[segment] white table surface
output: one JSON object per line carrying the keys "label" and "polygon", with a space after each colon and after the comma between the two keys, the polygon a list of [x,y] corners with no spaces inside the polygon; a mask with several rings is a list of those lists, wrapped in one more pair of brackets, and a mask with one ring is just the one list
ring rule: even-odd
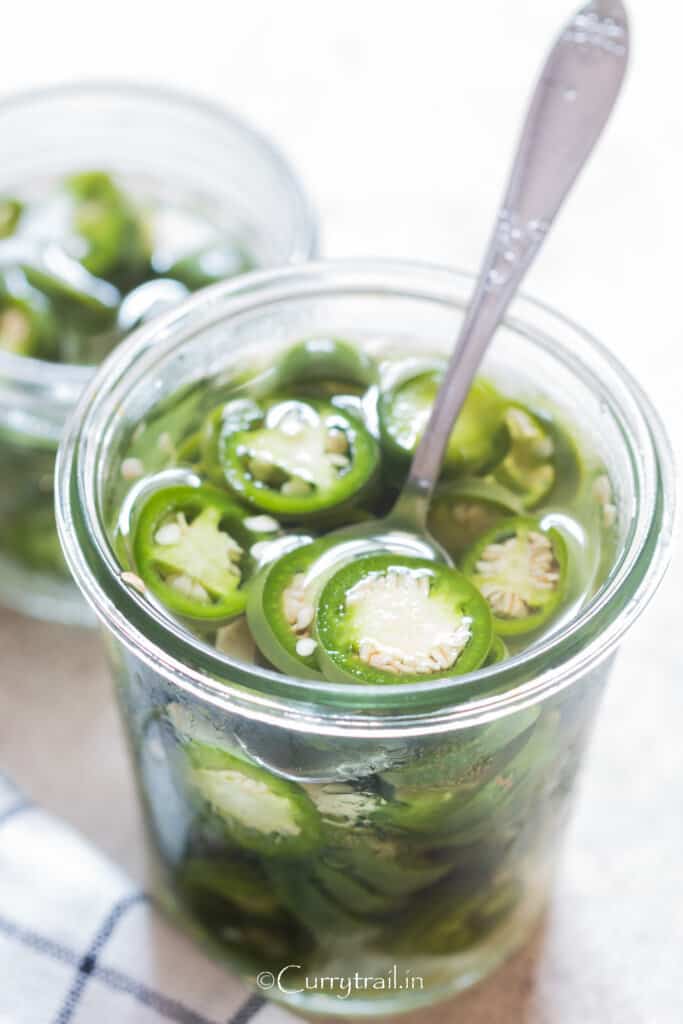
{"label": "white table surface", "polygon": [[[3,47],[2,89],[97,76],[166,83],[218,99],[251,119],[283,144],[310,187],[323,220],[325,254],[417,258],[475,266],[503,181],[520,114],[546,43],[573,6],[563,0],[491,0],[478,3],[301,0],[187,5],[121,0],[95,16],[92,3],[66,0],[52,6],[12,5],[11,44]],[[683,945],[683,806],[681,602],[683,563],[680,549],[666,582],[623,646],[593,742],[548,924],[536,942],[489,981],[455,1003],[413,1018],[418,1021],[511,1024],[680,1024],[683,1014],[680,968]],[[667,0],[632,0],[634,59],[624,95],[594,162],[579,185],[529,281],[528,290],[588,326],[622,358],[653,397],[677,444],[683,436],[681,295],[683,291],[683,135],[681,112],[683,12]],[[96,635],[0,614],[0,763],[32,797],[74,824],[139,879],[144,873],[139,817]]]}

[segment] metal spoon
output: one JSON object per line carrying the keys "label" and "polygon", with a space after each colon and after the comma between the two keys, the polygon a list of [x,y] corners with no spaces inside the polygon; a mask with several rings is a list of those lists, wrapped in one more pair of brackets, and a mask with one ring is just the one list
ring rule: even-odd
{"label": "metal spoon", "polygon": [[629,40],[627,16],[620,0],[597,0],[581,9],[562,31],[546,61],[531,100],[507,188],[485,256],[475,290],[422,439],[413,458],[409,474],[395,506],[385,519],[348,526],[330,535],[340,542],[316,563],[315,575],[325,576],[337,564],[378,548],[452,564],[447,552],[427,533],[427,514],[451,431],[485,352],[510,303],[546,237],[554,219],[605,126],[620,90],[628,60]]}

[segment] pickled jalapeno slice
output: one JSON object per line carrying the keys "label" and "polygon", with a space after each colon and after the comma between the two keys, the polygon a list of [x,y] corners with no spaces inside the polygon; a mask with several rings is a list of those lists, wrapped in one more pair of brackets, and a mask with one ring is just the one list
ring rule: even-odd
{"label": "pickled jalapeno slice", "polygon": [[578,488],[581,476],[581,462],[574,442],[563,428],[553,419],[541,411],[533,411],[521,403],[511,403],[506,411],[505,420],[511,439],[510,451],[494,472],[495,480],[516,494],[524,509],[532,509],[548,498],[556,502],[570,500]]}
{"label": "pickled jalapeno slice", "polygon": [[78,262],[69,258],[65,253],[55,253],[47,250],[39,257],[35,257],[31,263],[22,264],[21,270],[32,287],[49,299],[57,315],[65,321],[61,328],[71,330],[76,323],[85,331],[97,332],[109,329],[113,326],[121,296],[117,288],[91,274]]}
{"label": "pickled jalapeno slice", "polygon": [[421,908],[410,907],[403,921],[398,922],[391,945],[398,952],[438,956],[446,956],[462,952],[479,943],[510,915],[522,897],[521,886],[515,881],[506,880],[491,882],[485,878],[481,880],[480,890],[468,898],[460,891],[457,872],[453,879],[446,879],[432,892],[430,900],[424,902]]}
{"label": "pickled jalapeno slice", "polygon": [[42,296],[36,295],[33,301],[9,294],[3,290],[0,282],[0,350],[11,354],[41,358],[48,358],[53,354],[57,344],[56,327],[46,301]]}
{"label": "pickled jalapeno slice", "polygon": [[266,872],[262,869],[256,857],[248,851],[223,846],[214,858],[190,854],[175,872],[174,880],[182,902],[212,931],[222,951],[228,952],[234,961],[247,971],[254,973],[266,966],[279,970],[286,958],[301,957],[312,948],[312,940],[278,898]]}
{"label": "pickled jalapeno slice", "polygon": [[375,684],[390,684],[421,681],[473,671],[481,665],[488,654],[492,638],[491,616],[486,602],[477,589],[457,570],[426,560],[389,554],[371,554],[345,565],[326,582],[318,600],[314,634],[318,642],[318,660],[326,676],[331,680]]}
{"label": "pickled jalapeno slice", "polygon": [[509,657],[509,652],[505,643],[500,635],[494,634],[490,650],[483,667],[488,667],[500,663]]}
{"label": "pickled jalapeno slice", "polygon": [[225,485],[225,473],[220,454],[223,447],[234,434],[241,431],[247,431],[261,422],[263,417],[263,410],[257,402],[247,397],[236,397],[213,409],[205,419],[199,432],[201,459],[210,478],[219,485]]}
{"label": "pickled jalapeno slice", "polygon": [[242,847],[265,854],[299,854],[318,846],[321,840],[321,823],[317,809],[303,789],[296,784],[282,779],[265,770],[222,749],[190,741],[186,749],[190,764],[189,781],[194,790],[224,824],[231,838]]}
{"label": "pickled jalapeno slice", "polygon": [[211,487],[174,486],[158,490],[149,497],[140,511],[133,538],[133,550],[136,569],[144,582],[168,610],[195,620],[214,622],[229,619],[243,612],[246,602],[246,593],[242,586],[250,538],[243,522],[245,513],[230,497]]}
{"label": "pickled jalapeno slice", "polygon": [[278,365],[279,388],[283,391],[292,391],[317,397],[330,399],[339,395],[362,394],[377,378],[377,368],[374,360],[347,341],[333,338],[312,338],[300,341],[282,355]]}
{"label": "pickled jalapeno slice", "polygon": [[498,467],[495,474],[497,480],[518,494],[525,508],[530,508],[538,504],[554,487],[556,473],[553,459],[555,448],[552,438],[539,418],[522,404],[514,404],[509,406],[505,414],[505,421],[511,440],[509,452]]}
{"label": "pickled jalapeno slice", "polygon": [[531,632],[547,622],[557,609],[565,591],[567,574],[567,549],[562,535],[555,529],[544,529],[538,519],[530,517],[515,517],[503,521],[479,539],[465,555],[462,565],[463,572],[479,590],[488,602],[493,616],[493,626],[496,633],[511,636]]}
{"label": "pickled jalapeno slice", "polygon": [[19,222],[23,209],[23,204],[18,200],[11,198],[0,198],[0,239],[11,237],[14,233]]}
{"label": "pickled jalapeno slice", "polygon": [[178,465],[185,465],[197,467],[201,466],[202,456],[202,440],[200,432],[198,431],[185,438],[178,446],[175,452],[175,460]]}
{"label": "pickled jalapeno slice", "polygon": [[76,253],[82,264],[91,273],[126,289],[133,288],[151,275],[149,266],[150,250],[146,227],[140,214],[133,207],[129,199],[117,186],[109,175],[100,171],[89,171],[74,175],[66,181],[66,186],[74,201],[73,228],[85,248],[84,254]]}
{"label": "pickled jalapeno slice", "polygon": [[266,866],[269,878],[282,904],[297,918],[306,930],[321,937],[331,934],[340,935],[347,934],[351,936],[357,933],[362,922],[360,917],[346,906],[345,902],[337,894],[328,891],[322,883],[307,870],[301,870],[301,866],[283,858],[279,860],[271,858]]}
{"label": "pickled jalapeno slice", "polygon": [[202,249],[184,256],[169,265],[155,264],[155,269],[167,276],[182,283],[192,292],[207,286],[254,269],[255,264],[244,248],[233,242],[220,240]]}
{"label": "pickled jalapeno slice", "polygon": [[155,190],[152,181],[130,187],[105,171],[91,169],[67,175],[50,188],[37,188],[26,202],[12,196],[0,196],[0,241],[12,239],[4,248],[4,268],[23,277],[48,304],[56,322],[56,342],[47,349],[29,350],[12,340],[12,351],[66,364],[96,364],[103,360],[127,332],[181,301],[191,290],[253,268],[253,260],[237,240],[220,236],[220,230],[191,194],[169,196],[163,187]]}
{"label": "pickled jalapeno slice", "polygon": [[444,482],[437,487],[429,511],[429,530],[454,558],[458,559],[476,539],[503,519],[513,514],[522,514],[523,508],[519,497],[509,489],[489,478],[484,479],[474,477]]}
{"label": "pickled jalapeno slice", "polygon": [[[509,436],[504,420],[506,402],[489,381],[476,378],[456,422],[447,447],[442,469],[443,476],[467,473],[483,474],[493,468],[505,455],[509,445]],[[407,464],[414,453],[426,427],[442,378],[442,370],[437,369],[408,378],[390,390],[382,393],[379,400],[380,441],[388,456],[395,461]]]}
{"label": "pickled jalapeno slice", "polygon": [[203,894],[217,902],[224,902],[232,905],[235,910],[243,912],[247,915],[266,916],[277,916],[279,909],[279,904],[268,884],[268,879],[258,864],[224,852],[220,860],[196,857],[188,859],[183,866],[179,881],[190,891]]}
{"label": "pickled jalapeno slice", "polygon": [[219,458],[227,483],[234,493],[254,507],[288,519],[302,519],[355,503],[364,494],[374,478],[379,464],[379,451],[376,442],[358,419],[327,403],[315,400],[280,398],[264,404],[260,420],[236,431],[222,429],[219,439]]}
{"label": "pickled jalapeno slice", "polygon": [[259,650],[280,671],[296,676],[321,678],[317,661],[317,642],[313,637],[313,625],[317,589],[314,584],[306,585],[306,574],[330,544],[323,539],[295,549],[260,571],[249,587],[247,603],[247,620]]}
{"label": "pickled jalapeno slice", "polygon": [[538,411],[535,416],[541,421],[552,440],[554,448],[553,461],[555,469],[555,483],[547,498],[555,504],[569,503],[574,499],[581,486],[585,482],[586,468],[576,440],[567,427],[558,420],[544,412]]}

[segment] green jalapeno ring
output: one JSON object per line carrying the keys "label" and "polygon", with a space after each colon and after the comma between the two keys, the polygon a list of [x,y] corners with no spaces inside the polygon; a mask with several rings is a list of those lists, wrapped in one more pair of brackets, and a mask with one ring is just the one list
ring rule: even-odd
{"label": "green jalapeno ring", "polygon": [[568,555],[566,543],[561,533],[555,528],[545,530],[538,519],[531,517],[515,517],[504,520],[485,534],[469,549],[462,561],[462,571],[481,592],[491,607],[494,631],[503,636],[516,636],[536,630],[547,622],[556,611],[566,591],[568,571]]}
{"label": "green jalapeno ring", "polygon": [[382,783],[391,787],[393,792],[412,789],[451,789],[458,784],[461,800],[466,789],[486,781],[485,774],[488,766],[493,766],[497,772],[501,766],[500,757],[501,751],[505,751],[505,761],[515,755],[520,747],[526,741],[524,737],[540,716],[537,708],[527,708],[522,711],[485,725],[474,727],[461,735],[444,738],[436,738],[429,746],[421,748],[419,755],[406,763],[382,772]]}
{"label": "green jalapeno ring", "polygon": [[[317,644],[311,640],[311,628],[315,612],[315,585],[307,593],[302,584],[306,574],[331,543],[323,538],[297,548],[261,570],[249,585],[246,609],[248,623],[255,641],[263,656],[282,672],[290,675],[318,679],[322,678],[317,661]],[[301,653],[303,640],[308,640],[304,648],[312,647],[310,653]]]}
{"label": "green jalapeno ring", "polygon": [[272,885],[281,902],[298,920],[305,929],[321,939],[327,938],[331,933],[357,937],[365,931],[362,917],[350,909],[338,895],[329,891],[310,870],[301,871],[301,866],[291,861],[273,858],[268,860],[265,867]]}
{"label": "green jalapeno ring", "polygon": [[[462,843],[452,822],[459,820],[466,808],[492,780],[499,776],[527,745],[534,732],[534,721],[526,714],[519,723],[509,723],[496,734],[496,724],[486,728],[472,743],[462,749],[459,756],[452,756],[447,769],[450,779],[446,785],[440,778],[435,785],[414,785],[408,780],[402,782],[398,773],[391,800],[379,807],[372,817],[373,821],[391,830],[411,833],[415,838],[422,835],[427,842],[447,843],[455,848]],[[439,760],[432,767],[437,775]]]}
{"label": "green jalapeno ring", "polygon": [[261,421],[263,417],[263,408],[254,400],[246,395],[233,398],[211,410],[204,420],[200,429],[200,447],[202,461],[211,480],[218,485],[225,485],[225,474],[220,455],[220,451],[225,441],[238,431],[247,430]]}
{"label": "green jalapeno ring", "polygon": [[202,455],[202,436],[200,431],[196,431],[183,439],[178,446],[175,453],[175,458],[176,464],[190,466],[195,469],[199,468],[203,468]]}
{"label": "green jalapeno ring", "polygon": [[[449,476],[467,473],[485,474],[494,468],[504,457],[509,447],[510,439],[504,420],[506,402],[490,382],[482,378],[476,378],[464,403],[448,443],[441,474]],[[378,404],[379,424],[381,444],[389,459],[399,465],[406,465],[412,457],[422,436],[443,375],[441,366],[398,381],[391,389],[380,392]]]}
{"label": "green jalapeno ring", "polygon": [[[380,457],[378,445],[360,421],[345,411],[319,400],[276,397],[264,403],[262,425],[233,432],[222,430],[219,439],[219,455],[227,484],[238,497],[254,507],[285,519],[304,519],[355,505],[369,490],[377,473]],[[283,426],[290,417],[302,423],[300,431],[288,437]]]}
{"label": "green jalapeno ring", "polygon": [[[317,658],[324,675],[332,681],[366,683],[375,685],[420,682],[470,672],[479,668],[487,656],[492,640],[491,616],[487,603],[476,588],[458,570],[426,560],[388,554],[368,554],[342,567],[327,580],[318,599],[314,635],[318,642]],[[402,634],[408,638],[422,625],[423,638],[414,650],[403,650],[396,638]],[[383,621],[372,620],[374,607],[396,609],[395,617],[383,617]]]}
{"label": "green jalapeno ring", "polygon": [[22,202],[13,198],[0,198],[0,239],[11,237],[14,233],[19,223],[24,207]]}
{"label": "green jalapeno ring", "polygon": [[53,259],[22,263],[21,269],[31,286],[50,300],[55,312],[68,328],[72,329],[77,326],[88,332],[98,332],[113,329],[121,296],[118,290],[111,284],[93,276],[81,265],[65,258],[55,265]]}
{"label": "green jalapeno ring", "polygon": [[135,565],[144,583],[169,611],[200,623],[225,621],[241,613],[246,605],[246,590],[242,587],[251,538],[243,523],[245,511],[223,492],[206,485],[198,487],[178,485],[155,491],[141,508],[135,524],[132,548]]}
{"label": "green jalapeno ring", "polygon": [[499,772],[476,791],[471,798],[455,809],[448,826],[454,838],[460,842],[473,843],[486,842],[491,835],[491,822],[496,821],[498,830],[507,830],[516,823],[528,821],[530,801],[543,785],[549,762],[556,755],[558,719],[555,713],[541,715],[520,739],[524,741]]}
{"label": "green jalapeno ring", "polygon": [[141,215],[124,191],[120,189],[105,171],[87,171],[70,176],[65,184],[74,201],[73,228],[86,245],[86,253],[79,259],[84,268],[93,275],[104,279],[127,291],[151,277],[148,231]]}
{"label": "green jalapeno ring", "polygon": [[21,295],[13,294],[4,287],[0,288],[0,351],[8,352],[12,354],[44,359],[54,358],[57,347],[57,330],[55,322],[46,299],[38,292],[26,285],[26,294]]}
{"label": "green jalapeno ring", "polygon": [[499,881],[482,878],[479,892],[472,895],[461,891],[457,874],[453,879],[446,878],[436,886],[429,901],[423,901],[421,906],[408,908],[402,921],[397,922],[393,935],[387,938],[388,946],[397,952],[441,957],[464,952],[482,941],[510,917],[523,896],[523,889],[518,881],[506,879]]}
{"label": "green jalapeno ring", "polygon": [[511,439],[510,450],[495,471],[495,479],[516,493],[525,508],[531,508],[537,505],[548,495],[555,485],[556,475],[554,460],[554,443],[544,424],[530,409],[520,402],[512,402],[506,409],[505,420]]}
{"label": "green jalapeno ring", "polygon": [[295,783],[285,780],[250,762],[236,757],[222,749],[191,741],[185,748],[189,763],[188,780],[197,795],[223,823],[231,839],[245,849],[267,856],[298,856],[317,848],[322,840],[322,825],[317,809],[303,789]]}
{"label": "green jalapeno ring", "polygon": [[242,911],[249,916],[268,917],[277,916],[281,906],[268,885],[268,879],[257,863],[234,854],[224,853],[220,859],[194,856],[185,861],[181,869],[182,883],[190,888],[210,895],[219,901],[230,904],[238,911]]}
{"label": "green jalapeno ring", "polygon": [[376,382],[379,371],[374,360],[351,343],[342,339],[322,337],[301,340],[280,356],[278,367],[278,390],[285,392],[293,391],[330,400],[338,396],[351,394],[360,395]]}
{"label": "green jalapeno ring", "polygon": [[267,967],[279,970],[287,959],[300,959],[313,949],[312,939],[278,897],[267,874],[253,854],[223,843],[221,848],[210,860],[205,853],[192,853],[176,870],[174,878],[181,900],[202,923],[210,935],[209,941],[218,955],[224,956],[226,952],[252,976]]}
{"label": "green jalapeno ring", "polygon": [[563,504],[571,499],[578,489],[583,475],[581,460],[574,442],[552,415],[519,402],[510,402],[507,408],[506,421],[511,438],[510,450],[493,474],[497,481],[516,493],[525,509],[532,509],[545,500]]}
{"label": "green jalapeno ring", "polygon": [[557,418],[550,415],[543,410],[537,409],[533,413],[544,426],[553,443],[554,449],[555,482],[547,500],[559,505],[569,503],[578,492],[586,475],[584,460],[574,439],[569,431]]}
{"label": "green jalapeno ring", "polygon": [[355,824],[351,827],[328,829],[328,840],[319,855],[320,861],[346,873],[385,896],[401,901],[431,886],[449,872],[450,864],[434,860],[429,849],[411,842],[411,837],[405,832],[389,836],[384,829],[370,828]]}
{"label": "green jalapeno ring", "polygon": [[230,241],[218,240],[202,248],[182,256],[170,264],[153,258],[154,271],[161,276],[169,277],[182,283],[192,292],[229,278],[248,272],[256,268],[256,263],[244,247]]}
{"label": "green jalapeno ring", "polygon": [[54,499],[52,493],[43,493],[36,489],[34,493],[26,496],[26,500],[9,514],[0,516],[0,545],[22,562],[37,572],[55,574],[66,579],[70,579],[57,534],[54,513]]}
{"label": "green jalapeno ring", "polygon": [[490,650],[488,655],[484,663],[483,667],[489,667],[493,665],[498,664],[509,657],[509,651],[504,641],[500,635],[494,634]]}
{"label": "green jalapeno ring", "polygon": [[438,485],[431,503],[428,524],[430,532],[457,561],[476,539],[506,517],[523,514],[523,506],[517,495],[491,478],[468,477],[444,482]]}
{"label": "green jalapeno ring", "polygon": [[[303,958],[309,954],[313,947],[312,937],[278,899],[266,874],[260,886],[277,902],[271,914],[262,913],[245,904],[246,888],[240,885],[242,872],[238,874],[231,893],[231,861],[235,853],[230,847],[225,851],[229,862],[224,867],[223,850],[215,869],[216,878],[205,877],[209,865],[200,860],[197,868],[192,867],[198,858],[193,855],[175,871],[174,880],[181,905],[202,923],[202,938],[217,957],[224,958],[227,952],[232,961],[252,977],[265,968],[276,972],[292,958],[306,962]],[[218,877],[222,872],[225,877],[221,884]]]}

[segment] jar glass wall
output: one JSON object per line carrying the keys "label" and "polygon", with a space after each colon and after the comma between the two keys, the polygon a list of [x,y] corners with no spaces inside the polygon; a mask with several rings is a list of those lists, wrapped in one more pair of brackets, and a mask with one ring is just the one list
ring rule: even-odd
{"label": "jar glass wall", "polygon": [[[0,195],[38,196],[68,175],[85,170],[107,170],[139,196],[197,213],[229,238],[239,238],[257,265],[267,267],[309,259],[317,249],[317,228],[310,206],[292,170],[274,147],[249,127],[218,107],[167,90],[103,83],[56,87],[18,95],[0,103],[0,125],[4,155],[0,178]],[[79,623],[90,616],[66,570],[57,541],[52,510],[52,467],[64,424],[91,372],[90,367],[60,364],[0,351],[0,471],[4,483],[0,495],[0,602],[37,616]]]}
{"label": "jar glass wall", "polygon": [[66,434],[58,469],[58,520],[69,567],[101,620],[146,812],[160,899],[195,935],[252,981],[275,979],[267,994],[305,1012],[384,1015],[435,1001],[480,979],[526,939],[545,904],[581,760],[618,641],[652,593],[667,561],[671,529],[672,482],[669,449],[653,409],[622,367],[580,329],[530,300],[519,299],[494,343],[485,372],[525,399],[543,391],[596,443],[616,494],[618,550],[600,588],[585,606],[528,650],[474,675],[399,686],[357,686],[291,678],[228,658],[189,633],[124,583],[108,538],[115,471],[130,434],[162,397],[220,373],[236,355],[319,333],[448,351],[471,288],[470,278],[449,271],[402,264],[312,264],[305,268],[249,276],[234,284],[217,286],[129,339],[107,362],[108,393],[90,385]]}

